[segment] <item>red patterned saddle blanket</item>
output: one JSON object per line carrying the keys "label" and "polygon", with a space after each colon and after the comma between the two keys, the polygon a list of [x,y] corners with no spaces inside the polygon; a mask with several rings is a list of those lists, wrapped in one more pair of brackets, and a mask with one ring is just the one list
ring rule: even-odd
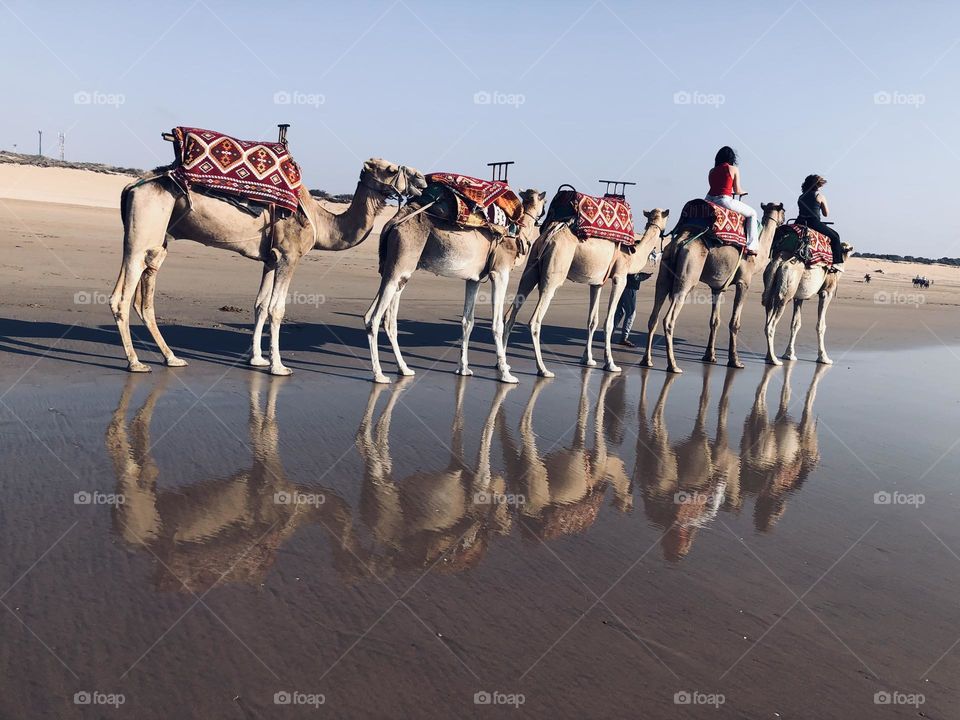
{"label": "red patterned saddle blanket", "polygon": [[700,231],[705,230],[723,244],[734,246],[738,248],[745,248],[746,241],[743,215],[703,199],[695,199],[686,203],[682,210],[677,228],[692,226],[698,227]]}
{"label": "red patterned saddle blanket", "polygon": [[300,169],[283,143],[239,140],[215,131],[188,127],[177,127],[173,130],[178,163],[172,172],[174,178],[188,188],[194,185],[241,197],[258,203],[275,204],[296,213],[299,206],[302,181]]}
{"label": "red patterned saddle blanket", "polygon": [[635,245],[634,225],[631,206],[623,197],[616,195],[607,195],[600,197],[587,195],[571,188],[559,190],[552,201],[546,221],[572,219],[572,229],[579,238],[598,237],[628,246]]}
{"label": "red patterned saddle blanket", "polygon": [[800,223],[791,223],[778,229],[776,238],[775,251],[792,250],[809,267],[820,264],[828,266],[833,266],[833,256],[831,242],[827,236]]}
{"label": "red patterned saddle blanket", "polygon": [[457,201],[457,222],[462,225],[473,226],[482,221],[505,226],[519,223],[523,214],[522,202],[519,197],[505,182],[484,180],[453,173],[438,172],[426,175],[427,185],[438,184],[452,191]]}

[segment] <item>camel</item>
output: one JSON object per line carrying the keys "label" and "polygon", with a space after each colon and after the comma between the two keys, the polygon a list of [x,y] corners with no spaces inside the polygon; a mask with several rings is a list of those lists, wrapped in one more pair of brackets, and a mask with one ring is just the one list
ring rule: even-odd
{"label": "camel", "polygon": [[698,282],[706,283],[712,291],[712,305],[709,337],[702,361],[710,363],[716,362],[716,342],[721,294],[732,286],[736,289],[729,327],[730,335],[728,355],[728,366],[743,369],[737,350],[737,340],[744,300],[754,274],[763,267],[768,257],[776,229],[783,224],[785,217],[783,204],[762,204],[763,216],[761,221],[760,246],[757,255],[743,255],[733,246],[709,244],[702,238],[693,239],[697,231],[686,229],[676,234],[661,261],[656,286],[654,305],[648,321],[647,347],[641,365],[653,368],[652,350],[655,328],[664,302],[669,295],[670,302],[663,324],[667,350],[668,372],[681,373],[674,354],[673,336],[677,318],[687,295]]}
{"label": "camel", "polygon": [[801,487],[804,481],[818,465],[820,458],[817,433],[817,423],[813,410],[818,385],[829,366],[825,364],[817,365],[807,392],[799,422],[788,415],[791,392],[792,364],[785,367],[778,411],[771,421],[766,404],[766,393],[774,368],[773,364],[767,366],[757,390],[751,413],[745,420],[741,441],[742,483],[744,493],[756,495],[754,510],[754,525],[758,531],[769,531],[786,510],[786,498]]}
{"label": "camel", "polygon": [[518,517],[524,533],[548,541],[564,535],[582,533],[596,521],[606,488],[612,484],[614,491],[614,505],[622,511],[628,511],[632,505],[631,486],[621,459],[609,453],[604,434],[606,395],[614,375],[604,375],[597,398],[592,450],[586,446],[589,414],[588,393],[590,370],[583,369],[574,439],[569,448],[559,448],[545,455],[539,453],[533,421],[537,398],[548,384],[544,378],[538,379],[524,410],[519,427],[521,442],[519,448],[504,427],[501,431],[501,441],[504,448],[508,478],[516,489],[516,494],[524,498]]}
{"label": "camel", "polygon": [[[157,325],[154,307],[156,276],[166,256],[169,239],[189,239],[209,246],[229,250],[263,263],[263,274],[255,305],[255,324],[249,365],[269,368],[272,375],[289,375],[292,371],[281,363],[279,337],[290,282],[302,256],[312,249],[340,251],[354,247],[369,236],[377,214],[391,196],[417,196],[427,184],[419,171],[372,158],[364,164],[351,205],[341,214],[332,214],[302,188],[300,201],[305,210],[272,223],[267,210],[255,217],[229,203],[194,191],[185,197],[170,179],[161,174],[147,182],[141,180],[126,186],[121,194],[121,216],[125,232],[122,266],[110,302],[131,372],[150,372],[150,368],[139,360],[130,336],[129,309],[131,299],[169,367],[182,367],[188,363],[176,356],[164,340]],[[270,323],[270,361],[263,359],[261,347],[262,330],[269,313]]]}
{"label": "camel", "polygon": [[590,285],[587,336],[582,363],[590,367],[596,366],[592,351],[593,337],[598,325],[601,289],[608,279],[612,279],[612,288],[605,321],[605,371],[620,372],[614,360],[611,345],[616,308],[625,287],[626,275],[640,272],[648,262],[649,253],[662,236],[670,210],[656,209],[642,213],[648,221],[632,253],[621,248],[620,244],[605,239],[592,237],[581,241],[565,221],[547,222],[543,231],[532,248],[512,305],[505,333],[508,340],[520,309],[535,286],[539,291],[539,299],[530,321],[530,329],[539,376],[554,377],[554,373],[546,368],[542,358],[540,334],[542,323],[554,295],[565,280]]}
{"label": "camel", "polygon": [[[829,272],[825,265],[816,265],[807,269],[804,262],[796,257],[794,252],[785,250],[774,255],[764,273],[764,285],[763,304],[766,309],[765,329],[767,342],[767,363],[780,366],[783,362],[775,356],[774,343],[777,325],[785,309],[787,301],[792,299],[794,303],[790,338],[782,359],[796,360],[795,341],[801,326],[801,310],[804,301],[818,294],[819,302],[817,325],[818,347],[817,363],[832,364],[825,347],[826,314],[829,306],[837,291],[841,273]],[[842,243],[843,252],[840,262],[845,262],[854,249],[850,244]]]}
{"label": "camel", "polygon": [[491,299],[493,307],[492,328],[497,357],[498,380],[513,384],[518,382],[507,363],[503,335],[503,309],[510,272],[535,238],[536,223],[544,207],[545,193],[525,189],[520,195],[523,209],[518,237],[498,236],[489,228],[462,228],[422,211],[412,210],[401,213],[384,227],[380,240],[380,266],[381,282],[376,296],[364,316],[375,383],[390,383],[381,369],[378,346],[379,327],[383,321],[401,376],[414,375],[402,357],[397,338],[397,320],[401,293],[415,270],[424,269],[441,276],[462,279],[466,282],[462,328],[461,356],[455,373],[466,376],[472,375],[468,362],[468,345],[474,322],[475,307],[481,280],[489,276],[492,287]]}
{"label": "camel", "polygon": [[362,554],[370,572],[382,578],[398,570],[423,569],[439,563],[438,569],[454,572],[473,566],[484,556],[492,536],[509,534],[511,526],[510,507],[506,502],[505,479],[491,472],[490,454],[495,423],[506,394],[516,386],[509,384],[499,384],[482,430],[476,464],[467,464],[463,443],[465,378],[461,375],[457,382],[449,459],[446,468],[432,471],[418,470],[405,479],[395,479],[389,444],[390,428],[395,405],[410,381],[405,377],[391,390],[388,400],[378,419],[374,421],[375,406],[385,384],[375,384],[369,396],[366,409],[356,434],[356,443],[365,468],[360,500],[360,515],[372,534],[376,549]]}
{"label": "camel", "polygon": [[[167,376],[154,386],[129,424],[126,418],[139,376],[130,376],[106,432],[105,443],[116,473],[116,493],[125,499],[112,513],[116,534],[132,547],[143,548],[157,560],[155,582],[157,589],[198,593],[221,583],[243,583],[256,585],[264,581],[281,545],[304,523],[321,523],[336,541],[331,543],[337,565],[351,565],[351,526],[349,509],[340,497],[328,489],[296,485],[287,479],[279,453],[279,425],[276,418],[277,382],[270,382],[264,409],[259,406],[264,376],[258,373],[250,377],[249,430],[252,466],[218,478],[202,480],[185,488],[160,489],[160,470],[152,455],[150,427],[156,403],[166,389]],[[322,502],[302,501],[322,497]]]}

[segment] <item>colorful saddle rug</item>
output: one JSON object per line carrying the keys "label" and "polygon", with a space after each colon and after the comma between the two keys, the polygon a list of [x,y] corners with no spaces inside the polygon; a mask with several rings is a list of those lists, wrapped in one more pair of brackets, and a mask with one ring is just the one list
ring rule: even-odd
{"label": "colorful saddle rug", "polygon": [[[707,233],[723,244],[745,249],[746,241],[744,222],[744,216],[738,213],[706,200],[695,199],[686,203],[682,209],[677,229],[693,226]],[[747,250],[747,254],[757,254]]]}
{"label": "colorful saddle rug", "polygon": [[628,246],[635,245],[634,225],[631,207],[623,197],[615,195],[607,195],[600,197],[591,196],[579,192],[567,185],[571,189],[560,189],[552,200],[545,224],[553,220],[571,220],[571,229],[579,238],[598,237]]}
{"label": "colorful saddle rug", "polygon": [[188,188],[194,185],[268,205],[274,204],[296,213],[299,206],[302,181],[300,169],[283,143],[238,140],[218,132],[197,128],[177,127],[173,129],[178,163],[172,172],[174,178]]}
{"label": "colorful saddle rug", "polygon": [[452,191],[458,202],[457,222],[469,226],[476,224],[479,216],[494,224],[506,226],[519,223],[523,213],[522,202],[519,197],[505,182],[483,180],[459,174],[439,172],[426,175],[427,183],[440,185]]}
{"label": "colorful saddle rug", "polygon": [[831,242],[827,236],[800,223],[791,223],[778,229],[773,247],[774,252],[791,251],[809,267],[817,265],[824,265],[829,267],[833,265],[833,256]]}

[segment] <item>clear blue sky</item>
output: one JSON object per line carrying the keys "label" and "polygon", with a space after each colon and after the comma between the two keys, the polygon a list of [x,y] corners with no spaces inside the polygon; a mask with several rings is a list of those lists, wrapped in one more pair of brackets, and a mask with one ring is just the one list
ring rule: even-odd
{"label": "clear blue sky", "polygon": [[[179,124],[210,127],[247,139],[273,138],[276,122],[291,122],[291,146],[310,186],[335,192],[352,191],[362,159],[377,155],[427,171],[446,170],[486,176],[489,160],[513,159],[512,185],[553,191],[564,181],[597,193],[599,177],[637,181],[627,196],[636,208],[667,207],[677,214],[685,200],[706,192],[705,175],[720,144],[738,149],[750,202],[783,201],[793,213],[800,182],[811,171],[828,176],[827,192],[839,231],[862,250],[960,257],[960,234],[951,217],[960,149],[960,21],[957,2],[822,2],[818,0],[747,2],[641,2],[574,0],[463,3],[453,0],[375,0],[250,3],[219,0],[79,3],[0,0],[0,89],[5,103],[0,118],[0,147],[35,152],[37,129],[44,129],[45,153],[54,155],[57,131],[66,132],[66,158],[149,168],[172,158],[159,133]],[[476,93],[489,93],[490,103],[475,102]]]}

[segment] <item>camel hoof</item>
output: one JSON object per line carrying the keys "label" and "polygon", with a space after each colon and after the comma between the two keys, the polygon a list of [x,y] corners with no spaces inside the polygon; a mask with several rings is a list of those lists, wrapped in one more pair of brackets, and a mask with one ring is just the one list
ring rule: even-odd
{"label": "camel hoof", "polygon": [[782,359],[785,360],[793,361],[797,360],[797,357],[795,353],[785,353],[782,355]]}
{"label": "camel hoof", "polygon": [[270,374],[276,376],[289,376],[293,374],[293,371],[285,366],[281,365],[275,367],[271,367]]}
{"label": "camel hoof", "polygon": [[128,368],[129,371],[135,373],[147,373],[151,372],[151,368],[143,363],[138,361],[137,362],[129,363]]}
{"label": "camel hoof", "polygon": [[834,361],[827,356],[819,356],[817,362],[822,364],[831,365],[832,365]]}
{"label": "camel hoof", "polygon": [[262,357],[251,357],[248,362],[250,366],[257,367],[266,367],[270,365],[270,361]]}
{"label": "camel hoof", "polygon": [[455,373],[461,376],[466,376],[468,377],[473,375],[473,371],[467,367],[458,367],[455,371]]}
{"label": "camel hoof", "polygon": [[603,369],[607,372],[617,373],[621,372],[621,368],[613,363],[606,363]]}
{"label": "camel hoof", "polygon": [[504,373],[499,376],[499,381],[503,383],[510,384],[518,384],[520,380],[513,375],[509,373]]}
{"label": "camel hoof", "polygon": [[654,367],[654,363],[652,359],[649,355],[645,355],[642,359],[639,364],[641,366],[650,368]]}
{"label": "camel hoof", "polygon": [[737,358],[729,360],[727,364],[729,368],[734,368],[741,369],[745,368],[745,364]]}
{"label": "camel hoof", "polygon": [[775,366],[779,366],[783,364],[781,360],[779,358],[773,357],[768,357],[766,360],[767,364],[773,365]]}
{"label": "camel hoof", "polygon": [[374,375],[373,382],[379,384],[391,384],[391,380],[386,376],[382,374]]}
{"label": "camel hoof", "polygon": [[398,374],[404,377],[410,377],[415,375],[415,371],[410,368],[406,366],[398,368]]}
{"label": "camel hoof", "polygon": [[705,353],[702,358],[702,362],[709,363],[717,363],[717,357],[715,353]]}
{"label": "camel hoof", "polygon": [[683,370],[678,366],[674,365],[675,366],[669,366],[667,369],[668,372],[675,374],[682,374]]}
{"label": "camel hoof", "polygon": [[544,369],[538,371],[538,376],[549,379],[555,377],[555,373],[549,370]]}
{"label": "camel hoof", "polygon": [[596,367],[598,364],[596,360],[590,359],[585,359],[581,361],[583,366],[590,367]]}
{"label": "camel hoof", "polygon": [[184,367],[188,366],[187,361],[181,359],[176,357],[171,357],[166,360],[166,365],[169,367]]}

